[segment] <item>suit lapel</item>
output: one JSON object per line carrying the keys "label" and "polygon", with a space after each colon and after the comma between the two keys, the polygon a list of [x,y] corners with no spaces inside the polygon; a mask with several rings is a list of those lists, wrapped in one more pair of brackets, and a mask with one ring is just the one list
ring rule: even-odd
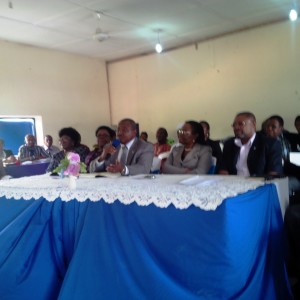
{"label": "suit lapel", "polygon": [[248,158],[247,157],[248,169],[250,164],[250,166],[251,166],[253,162],[254,162],[256,158],[257,146],[258,142],[257,141],[257,136],[256,136],[251,147],[249,151]]}
{"label": "suit lapel", "polygon": [[131,147],[130,147],[127,157],[127,161],[125,162],[129,165],[130,165],[135,154],[137,150],[139,140],[136,137],[135,140]]}

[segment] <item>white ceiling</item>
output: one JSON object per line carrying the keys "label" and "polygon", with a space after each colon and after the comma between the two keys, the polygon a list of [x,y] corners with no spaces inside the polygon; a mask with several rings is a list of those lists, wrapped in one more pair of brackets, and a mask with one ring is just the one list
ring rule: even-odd
{"label": "white ceiling", "polygon": [[[194,43],[198,41],[247,28],[288,19],[288,14],[290,9],[300,4],[300,0],[182,0],[30,0],[0,0],[0,39],[15,42],[103,59],[109,61],[140,54],[153,52],[158,36],[157,31],[161,30],[159,37],[164,49],[168,49]],[[101,13],[100,20],[97,16],[96,11]],[[99,42],[100,37],[105,39]]]}

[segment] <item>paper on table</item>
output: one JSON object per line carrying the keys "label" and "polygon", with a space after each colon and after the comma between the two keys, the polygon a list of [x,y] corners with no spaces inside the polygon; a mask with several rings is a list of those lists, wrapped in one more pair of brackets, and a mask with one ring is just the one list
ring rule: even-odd
{"label": "paper on table", "polygon": [[195,176],[181,181],[180,180],[180,184],[187,185],[202,186],[214,184],[218,183],[221,179],[219,178],[209,178],[209,179],[206,177]]}

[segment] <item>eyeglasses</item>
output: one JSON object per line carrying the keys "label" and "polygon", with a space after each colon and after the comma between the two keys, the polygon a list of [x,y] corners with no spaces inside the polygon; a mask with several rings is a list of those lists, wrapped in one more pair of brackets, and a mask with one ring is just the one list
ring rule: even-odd
{"label": "eyeglasses", "polygon": [[247,124],[246,123],[245,121],[240,121],[242,122],[235,122],[231,125],[233,128],[236,127],[243,127]]}
{"label": "eyeglasses", "polygon": [[177,134],[182,135],[186,135],[187,136],[191,135],[191,131],[181,130],[179,130],[178,129]]}

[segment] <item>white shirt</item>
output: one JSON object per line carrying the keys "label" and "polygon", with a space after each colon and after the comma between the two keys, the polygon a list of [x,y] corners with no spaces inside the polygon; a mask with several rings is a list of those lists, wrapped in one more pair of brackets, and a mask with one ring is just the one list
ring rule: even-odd
{"label": "white shirt", "polygon": [[[127,148],[127,157],[129,152],[129,151],[131,147],[135,140],[135,138],[133,139],[126,144],[125,145],[121,144],[121,149],[119,152],[118,157],[119,162],[123,151],[120,151],[123,150],[123,146],[126,146]],[[125,172],[121,174],[124,175],[129,175],[129,171],[126,165],[125,166]],[[126,156],[126,160],[127,162],[127,158]]]}
{"label": "white shirt", "polygon": [[51,145],[49,148],[45,145],[43,145],[43,147],[50,156],[51,157],[53,157],[53,155],[61,151],[57,146]]}
{"label": "white shirt", "polygon": [[236,166],[237,171],[237,175],[242,176],[250,176],[250,173],[248,168],[247,161],[248,155],[251,147],[256,135],[256,133],[254,133],[254,134],[249,141],[245,144],[244,145],[242,144],[240,139],[236,138],[234,141],[236,146],[240,147],[240,151]]}

